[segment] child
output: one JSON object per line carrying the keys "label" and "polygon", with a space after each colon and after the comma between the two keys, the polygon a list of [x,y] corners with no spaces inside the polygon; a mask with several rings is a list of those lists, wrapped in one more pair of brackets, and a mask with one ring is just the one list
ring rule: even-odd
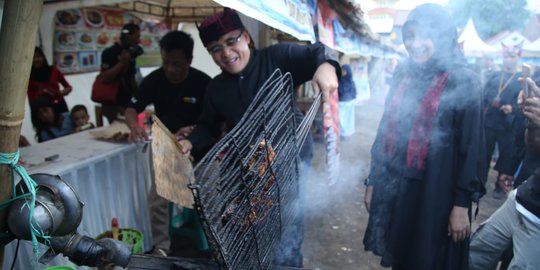
{"label": "child", "polygon": [[73,133],[79,132],[85,130],[90,129],[96,127],[90,122],[89,121],[89,116],[87,110],[85,106],[80,104],[73,107],[70,113],[71,115],[71,119],[74,125],[74,128]]}
{"label": "child", "polygon": [[42,142],[63,136],[70,134],[73,128],[73,124],[68,112],[60,113],[55,112],[53,105],[49,99],[43,97],[39,97],[32,102],[31,107],[31,117],[32,123],[36,132],[36,137],[38,142]]}

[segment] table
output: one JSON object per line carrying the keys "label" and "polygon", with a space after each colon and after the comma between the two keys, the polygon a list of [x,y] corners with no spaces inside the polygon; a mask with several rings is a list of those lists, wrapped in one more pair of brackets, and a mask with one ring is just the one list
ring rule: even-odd
{"label": "table", "polygon": [[[150,145],[105,142],[96,139],[87,131],[86,131],[20,149],[22,158],[29,173],[46,173],[58,175],[73,187],[84,204],[82,221],[77,231],[81,234],[94,237],[105,231],[110,230],[112,217],[117,217],[120,228],[134,228],[144,233],[144,251],[150,251],[152,244],[147,196],[152,181],[151,154]],[[21,241],[15,269],[33,269],[31,264],[34,258],[30,241]],[[3,269],[9,269],[15,253],[16,241],[12,241],[5,249]],[[67,258],[60,254],[46,266],[60,265],[69,265],[74,266]],[[45,158],[56,154],[60,157],[53,161],[45,161]],[[40,256],[46,250],[46,246],[40,244]],[[35,269],[46,267],[38,263]],[[84,270],[88,267],[79,267]]]}

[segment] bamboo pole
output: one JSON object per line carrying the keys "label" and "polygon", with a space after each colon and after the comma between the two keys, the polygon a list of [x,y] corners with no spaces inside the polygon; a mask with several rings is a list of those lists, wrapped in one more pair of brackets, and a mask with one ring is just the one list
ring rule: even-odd
{"label": "bamboo pole", "polygon": [[[24,115],[25,101],[28,82],[34,51],[36,36],[43,0],[5,0],[4,5],[2,23],[0,31],[0,153],[14,153],[18,147],[20,131]],[[0,202],[9,199],[12,185],[10,168],[5,165],[0,165]],[[0,210],[0,231],[5,231],[7,227],[6,210]],[[0,243],[0,265],[3,265],[4,245]]]}

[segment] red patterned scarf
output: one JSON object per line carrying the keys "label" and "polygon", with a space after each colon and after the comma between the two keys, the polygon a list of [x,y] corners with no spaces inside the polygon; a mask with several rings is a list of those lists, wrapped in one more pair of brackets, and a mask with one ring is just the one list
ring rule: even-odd
{"label": "red patterned scarf", "polygon": [[[448,73],[443,72],[436,75],[433,80],[422,100],[414,118],[413,125],[409,137],[407,152],[407,168],[416,170],[423,171],[425,164],[425,160],[428,153],[431,132],[435,117],[437,114],[440,103],[440,98],[448,80]],[[405,77],[401,82],[396,92],[388,105],[391,110],[387,110],[385,114],[386,122],[386,134],[384,138],[384,151],[387,157],[394,154],[397,137],[397,127],[399,119],[398,114],[399,108],[402,103],[405,93],[408,89],[411,80],[410,77]]]}

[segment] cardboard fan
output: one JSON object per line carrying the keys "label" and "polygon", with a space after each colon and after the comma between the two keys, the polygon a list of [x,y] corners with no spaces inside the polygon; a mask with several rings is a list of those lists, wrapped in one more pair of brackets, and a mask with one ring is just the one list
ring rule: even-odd
{"label": "cardboard fan", "polygon": [[176,140],[175,136],[169,131],[157,117],[153,116],[152,133],[152,153],[155,183],[157,193],[162,197],[184,207],[193,208],[194,200],[192,192],[188,187],[190,180],[193,182],[194,177],[192,164],[188,156],[182,153],[180,144]]}

